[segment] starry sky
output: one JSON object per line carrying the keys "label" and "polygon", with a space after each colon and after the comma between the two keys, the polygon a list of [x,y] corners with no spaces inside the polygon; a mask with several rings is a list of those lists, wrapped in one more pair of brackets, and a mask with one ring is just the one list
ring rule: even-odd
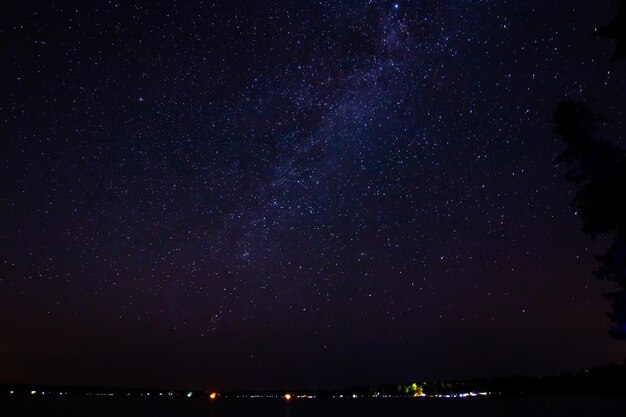
{"label": "starry sky", "polygon": [[620,130],[626,106],[624,64],[609,64],[612,42],[592,37],[593,28],[609,22],[615,10],[611,0],[584,0],[262,1],[211,2],[23,1],[4,6],[0,17],[0,336],[0,382],[243,389],[291,387],[317,388],[517,373],[544,374],[622,361],[625,346],[608,338],[607,302],[600,295],[612,288],[590,275],[606,242],[590,242],[569,206],[575,190],[552,161],[562,148],[551,134],[551,115],[560,99],[585,99],[595,111],[618,118],[612,128]]}

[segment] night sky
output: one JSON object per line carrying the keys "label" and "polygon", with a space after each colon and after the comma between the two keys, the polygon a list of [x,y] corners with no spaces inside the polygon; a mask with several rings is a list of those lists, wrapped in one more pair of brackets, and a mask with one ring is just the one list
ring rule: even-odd
{"label": "night sky", "polygon": [[552,137],[551,114],[562,99],[586,100],[595,111],[617,119],[613,129],[624,130],[619,118],[626,112],[625,64],[609,64],[613,43],[592,36],[593,29],[610,21],[616,7],[610,0],[297,1],[127,2],[103,1],[10,2],[0,16],[0,382],[235,389],[294,387],[332,387],[518,373],[543,374],[623,361],[625,346],[607,336],[609,303],[600,295],[612,288],[591,275],[605,242],[591,242],[569,205],[575,191],[552,161],[563,146]]}

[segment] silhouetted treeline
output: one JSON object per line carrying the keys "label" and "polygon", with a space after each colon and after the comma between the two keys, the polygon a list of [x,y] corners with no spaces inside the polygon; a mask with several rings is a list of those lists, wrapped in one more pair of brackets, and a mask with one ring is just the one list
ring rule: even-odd
{"label": "silhouetted treeline", "polygon": [[[579,396],[583,395],[604,396],[626,396],[626,390],[623,385],[626,380],[626,365],[610,365],[584,370],[574,373],[564,373],[543,377],[535,377],[519,375],[512,375],[508,377],[475,379],[454,381],[428,381],[419,383],[425,396],[444,395],[450,395],[474,392],[487,392],[491,395],[516,396],[523,395],[539,396],[572,395]],[[397,389],[398,385],[385,385],[373,387],[348,389],[332,392],[333,395],[339,393],[349,396],[353,394],[362,395],[370,395],[375,392],[395,396],[404,395]]]}
{"label": "silhouetted treeline", "polygon": [[[611,300],[611,310],[608,314],[613,324],[609,331],[611,336],[619,340],[626,340],[626,151],[599,136],[600,127],[609,120],[593,112],[586,103],[567,100],[560,103],[553,116],[555,135],[563,141],[567,148],[557,157],[556,162],[567,167],[566,179],[577,185],[577,190],[572,206],[581,219],[583,231],[593,238],[601,235],[612,239],[612,244],[606,252],[597,258],[601,263],[600,269],[593,273],[599,278],[616,284],[617,290],[604,295]],[[598,35],[616,40],[616,47],[612,59],[616,61],[626,56],[626,0],[622,0],[618,6],[618,14],[610,24],[597,30]]]}
{"label": "silhouetted treeline", "polygon": [[[626,365],[611,365],[584,370],[574,373],[565,373],[544,377],[533,377],[518,375],[499,378],[487,378],[453,381],[424,381],[408,384],[393,384],[348,388],[336,390],[308,390],[288,389],[268,391],[258,391],[220,392],[217,398],[250,398],[255,396],[281,398],[287,393],[291,394],[293,399],[303,395],[310,395],[317,398],[358,397],[381,397],[385,396],[402,397],[413,397],[416,391],[427,396],[460,394],[474,392],[487,392],[491,395],[512,396],[526,395],[533,396],[548,396],[552,395],[575,396],[589,395],[596,396],[626,396],[623,383],[626,379]],[[191,391],[151,389],[104,388],[64,386],[18,385],[0,384],[0,398],[11,392],[15,395],[32,395],[41,396],[42,392],[51,397],[59,397],[61,392],[65,396],[75,396],[90,395],[107,397],[111,394],[115,396],[146,396],[150,393],[150,398],[184,398],[193,397],[208,398],[209,392],[197,390]],[[419,390],[414,389],[417,385]]]}
{"label": "silhouetted treeline", "polygon": [[601,27],[596,30],[596,34],[599,36],[614,40],[616,43],[615,49],[612,57],[612,61],[617,61],[625,57],[626,57],[626,0],[620,0],[618,7],[618,12],[614,19],[606,26]]}
{"label": "silhouetted treeline", "polygon": [[568,374],[560,374],[544,377],[532,377],[520,375],[513,375],[505,378],[481,379],[453,382],[441,385],[425,385],[424,390],[427,395],[439,394],[450,394],[473,391],[486,391],[494,395],[567,395],[622,396],[626,395],[623,383],[626,379],[626,365],[610,365],[607,366],[584,370],[580,372]]}

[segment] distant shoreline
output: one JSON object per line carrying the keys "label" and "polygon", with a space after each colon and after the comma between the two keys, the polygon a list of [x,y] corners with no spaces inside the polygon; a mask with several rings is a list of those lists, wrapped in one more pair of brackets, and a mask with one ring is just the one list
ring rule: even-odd
{"label": "distant shoreline", "polygon": [[626,378],[626,365],[610,365],[587,369],[574,373],[557,374],[545,377],[534,377],[519,375],[496,378],[481,378],[450,381],[423,381],[406,384],[391,384],[355,387],[333,390],[292,389],[223,391],[146,388],[129,388],[32,384],[0,384],[0,398],[29,396],[44,397],[74,397],[79,396],[102,397],[196,398],[205,397],[212,399],[229,398],[242,399],[269,398],[289,400],[321,398],[405,398],[416,397],[439,398],[467,398],[491,396],[549,396],[577,395],[600,396],[626,396],[622,386],[623,382]]}

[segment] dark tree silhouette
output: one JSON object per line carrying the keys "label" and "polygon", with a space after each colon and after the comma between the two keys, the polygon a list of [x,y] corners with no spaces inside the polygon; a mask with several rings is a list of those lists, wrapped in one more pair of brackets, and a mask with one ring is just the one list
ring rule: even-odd
{"label": "dark tree silhouette", "polygon": [[626,152],[608,141],[595,138],[598,124],[606,120],[591,111],[586,104],[579,102],[565,101],[560,104],[553,117],[555,134],[565,142],[566,148],[555,161],[567,167],[566,178],[577,185],[578,189],[572,204],[582,221],[582,230],[593,238],[599,235],[613,236],[614,242],[604,255],[596,257],[601,261],[601,268],[594,273],[598,278],[614,282],[619,290],[605,295],[612,301],[612,311],[609,315],[614,324],[609,333],[616,339],[626,340]]}
{"label": "dark tree silhouette", "polygon": [[[566,148],[557,158],[556,163],[567,166],[566,178],[577,185],[578,189],[572,204],[582,221],[582,230],[593,238],[599,235],[613,237],[613,242],[604,255],[596,257],[602,264],[594,274],[601,279],[610,281],[616,284],[618,290],[604,295],[612,302],[611,310],[608,314],[614,324],[608,334],[619,340],[626,340],[626,151],[607,141],[596,137],[598,125],[607,120],[591,111],[584,102],[565,101],[560,103],[553,117],[555,135],[565,142]],[[615,62],[626,57],[626,0],[620,0],[616,16],[609,25],[596,29],[596,35],[617,41],[611,60]]]}
{"label": "dark tree silhouette", "polygon": [[616,41],[615,51],[611,59],[615,61],[626,57],[626,0],[621,0],[618,5],[618,12],[616,16],[609,25],[601,27],[596,30],[596,34],[601,37],[604,37]]}

